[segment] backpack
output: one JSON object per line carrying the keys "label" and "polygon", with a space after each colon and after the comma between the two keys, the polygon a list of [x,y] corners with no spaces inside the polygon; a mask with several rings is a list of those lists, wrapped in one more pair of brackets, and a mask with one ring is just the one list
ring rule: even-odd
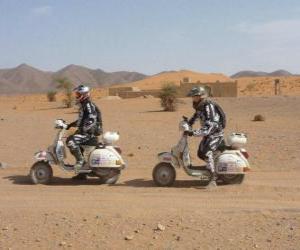
{"label": "backpack", "polygon": [[223,129],[225,129],[226,125],[226,117],[225,113],[219,104],[211,100],[208,100],[208,102],[213,104],[215,108],[217,113],[219,114],[220,118],[220,124],[221,124]]}

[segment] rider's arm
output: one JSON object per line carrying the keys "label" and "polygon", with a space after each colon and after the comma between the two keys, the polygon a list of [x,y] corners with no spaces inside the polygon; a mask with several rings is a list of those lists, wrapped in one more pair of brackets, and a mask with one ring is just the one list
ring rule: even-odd
{"label": "rider's arm", "polygon": [[214,120],[214,116],[216,112],[214,107],[213,104],[209,103],[207,104],[206,104],[203,110],[204,114],[204,118],[203,125],[200,129],[196,130],[193,131],[194,136],[206,136],[210,134],[218,125]]}
{"label": "rider's arm", "polygon": [[77,120],[73,122],[69,124],[68,123],[67,129],[71,128],[72,127],[76,127],[77,125],[78,120],[77,122]]}
{"label": "rider's arm", "polygon": [[84,113],[83,107],[81,107],[79,111],[79,116],[77,121],[76,122],[76,126],[80,128],[82,125]]}
{"label": "rider's arm", "polygon": [[191,126],[194,124],[198,117],[197,116],[197,110],[193,115],[188,121],[188,124]]}
{"label": "rider's arm", "polygon": [[95,104],[95,108],[97,115],[97,121],[101,129],[103,126],[102,117],[101,112],[97,106]]}

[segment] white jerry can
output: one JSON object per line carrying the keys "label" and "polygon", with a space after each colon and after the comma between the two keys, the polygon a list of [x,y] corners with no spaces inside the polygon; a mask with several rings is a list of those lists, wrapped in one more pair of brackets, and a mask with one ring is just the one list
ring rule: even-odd
{"label": "white jerry can", "polygon": [[114,150],[109,148],[104,148],[102,149],[97,149],[92,152],[89,159],[90,166],[93,168],[93,167],[97,168],[101,167],[102,168],[120,168],[124,164],[122,160]]}
{"label": "white jerry can", "polygon": [[226,150],[224,153],[219,156],[217,160],[216,169],[219,174],[240,174],[244,173],[244,168],[248,167],[248,165],[247,160],[245,160],[237,154],[232,153],[232,150],[230,153],[226,153]]}

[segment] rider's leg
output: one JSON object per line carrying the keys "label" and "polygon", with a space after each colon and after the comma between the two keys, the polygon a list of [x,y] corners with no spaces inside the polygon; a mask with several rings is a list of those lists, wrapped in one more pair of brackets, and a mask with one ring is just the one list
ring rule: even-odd
{"label": "rider's leg", "polygon": [[89,138],[87,135],[86,135],[77,134],[70,136],[67,140],[67,146],[69,147],[71,154],[75,157],[76,161],[74,168],[75,172],[79,172],[83,165],[84,161],[84,160],[83,156],[81,152],[80,145],[90,139]]}
{"label": "rider's leg", "polygon": [[223,137],[207,136],[209,137],[204,137],[199,146],[198,153],[199,158],[200,158],[206,161],[207,165],[207,169],[211,172],[212,176],[211,181],[208,185],[212,187],[216,186],[217,175],[216,172],[215,167],[213,154],[215,150],[216,151],[223,139]]}
{"label": "rider's leg", "polygon": [[198,150],[197,154],[200,159],[204,161],[207,161],[207,157],[206,155],[208,147],[207,146],[208,137],[203,137],[203,138],[198,148]]}

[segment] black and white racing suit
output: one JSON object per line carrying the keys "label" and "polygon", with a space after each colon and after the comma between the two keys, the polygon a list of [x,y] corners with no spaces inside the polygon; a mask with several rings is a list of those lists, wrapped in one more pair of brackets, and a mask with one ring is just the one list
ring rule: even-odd
{"label": "black and white racing suit", "polygon": [[75,121],[68,125],[68,128],[73,127],[78,127],[77,132],[73,135],[69,136],[66,141],[69,148],[72,154],[77,158],[77,155],[80,151],[80,145],[87,142],[96,136],[102,134],[102,120],[101,113],[97,106],[92,102],[88,98],[80,103],[79,114],[79,118]]}
{"label": "black and white racing suit", "polygon": [[199,146],[198,151],[198,157],[203,160],[207,162],[207,168],[213,173],[215,173],[215,169],[213,156],[214,150],[215,152],[221,143],[222,143],[224,134],[222,125],[220,121],[220,116],[215,107],[214,103],[208,100],[204,100],[198,104],[195,108],[195,112],[191,119],[188,122],[191,127],[197,119],[200,119],[201,128],[193,131],[193,136],[204,136]]}

